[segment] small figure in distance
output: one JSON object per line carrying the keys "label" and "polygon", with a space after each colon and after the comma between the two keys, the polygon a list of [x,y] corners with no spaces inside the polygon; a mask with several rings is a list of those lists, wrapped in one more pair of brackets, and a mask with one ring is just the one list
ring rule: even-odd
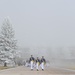
{"label": "small figure in distance", "polygon": [[44,65],[46,64],[46,60],[45,60],[44,56],[42,56],[41,61],[41,67],[43,72],[44,70]]}
{"label": "small figure in distance", "polygon": [[36,62],[36,66],[37,72],[39,70],[40,60],[37,56]]}
{"label": "small figure in distance", "polygon": [[29,60],[31,68],[31,70],[33,70],[34,62],[34,58],[32,54]]}

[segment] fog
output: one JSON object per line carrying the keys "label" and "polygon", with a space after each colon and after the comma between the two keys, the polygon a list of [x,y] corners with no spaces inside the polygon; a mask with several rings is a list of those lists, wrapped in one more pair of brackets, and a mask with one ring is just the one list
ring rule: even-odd
{"label": "fog", "polygon": [[38,56],[40,60],[42,56],[44,56],[46,60],[49,65],[49,66],[54,67],[58,67],[69,68],[73,68],[75,65],[75,47],[59,47],[55,48],[43,47],[32,47],[28,48],[20,48],[19,51],[20,51],[19,55],[22,55],[20,57],[24,60],[29,60],[29,59],[32,54],[35,59],[36,59]]}
{"label": "fog", "polygon": [[21,54],[23,58],[27,58],[22,55],[25,55],[25,52],[30,51],[28,52],[29,56],[26,56],[29,57],[32,53],[35,56],[39,56],[40,58],[43,54],[47,59],[64,59],[62,58],[69,59],[74,59],[75,55],[74,52],[75,54],[74,48],[75,50],[75,0],[0,0],[0,28],[3,22],[4,18],[8,16],[10,18],[12,26],[15,31],[15,37],[18,41],[18,47],[20,48],[20,52],[22,52],[22,54]]}
{"label": "fog", "polygon": [[15,36],[17,40],[18,38],[18,45],[22,47],[42,46],[51,47],[68,46],[75,46],[75,34],[74,36],[75,30],[75,20],[74,22],[75,18],[75,3],[74,5],[75,1],[73,0],[72,1],[70,0],[41,0],[36,1],[34,0],[12,0],[14,1],[8,0],[0,0],[0,26],[1,26],[3,21],[5,17],[9,16],[11,20],[11,22],[15,31]]}

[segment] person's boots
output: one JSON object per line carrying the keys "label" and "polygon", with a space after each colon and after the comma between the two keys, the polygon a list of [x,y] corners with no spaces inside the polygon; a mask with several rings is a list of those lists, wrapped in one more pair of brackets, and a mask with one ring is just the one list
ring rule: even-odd
{"label": "person's boots", "polygon": [[33,71],[33,69],[30,70]]}
{"label": "person's boots", "polygon": [[37,71],[39,71],[38,68]]}
{"label": "person's boots", "polygon": [[41,70],[44,71],[44,69]]}

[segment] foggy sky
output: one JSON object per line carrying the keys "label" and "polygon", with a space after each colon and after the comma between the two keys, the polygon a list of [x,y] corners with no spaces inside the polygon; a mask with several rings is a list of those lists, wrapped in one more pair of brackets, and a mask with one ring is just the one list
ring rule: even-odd
{"label": "foggy sky", "polygon": [[75,0],[0,0],[0,26],[2,25],[4,18],[8,16],[10,17],[13,28],[15,31],[15,37],[18,41],[18,45],[23,47],[30,46],[28,47],[35,46],[45,46],[49,47],[64,46],[75,46]]}

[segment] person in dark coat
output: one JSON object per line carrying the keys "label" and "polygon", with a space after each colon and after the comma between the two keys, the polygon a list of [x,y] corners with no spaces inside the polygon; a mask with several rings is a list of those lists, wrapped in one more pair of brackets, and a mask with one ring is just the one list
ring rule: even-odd
{"label": "person in dark coat", "polygon": [[34,62],[34,58],[32,54],[29,60],[31,68],[31,70],[33,70]]}
{"label": "person in dark coat", "polygon": [[40,60],[37,56],[36,62],[36,66],[37,72],[39,70]]}
{"label": "person in dark coat", "polygon": [[46,60],[45,60],[44,56],[42,56],[41,61],[41,67],[43,71],[44,69],[44,65],[46,64]]}

